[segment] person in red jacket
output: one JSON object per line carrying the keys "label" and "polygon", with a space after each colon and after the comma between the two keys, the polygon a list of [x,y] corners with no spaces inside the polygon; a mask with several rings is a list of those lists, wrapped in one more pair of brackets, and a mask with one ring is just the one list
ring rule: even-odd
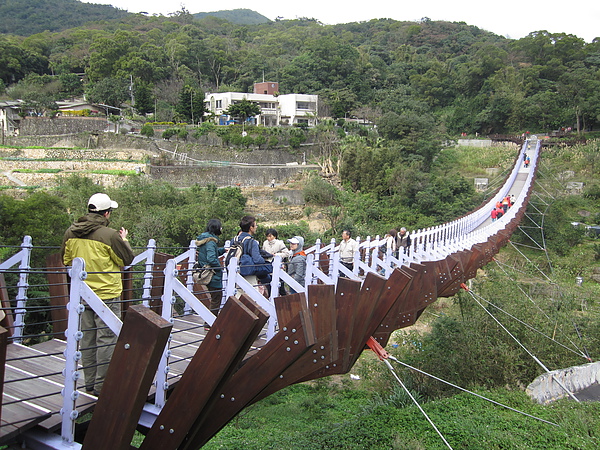
{"label": "person in red jacket", "polygon": [[497,208],[493,208],[491,212],[491,216],[492,222],[495,222],[497,219]]}

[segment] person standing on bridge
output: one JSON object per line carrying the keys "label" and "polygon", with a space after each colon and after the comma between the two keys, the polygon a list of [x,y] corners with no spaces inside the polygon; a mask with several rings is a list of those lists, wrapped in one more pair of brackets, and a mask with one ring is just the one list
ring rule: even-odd
{"label": "person standing on bridge", "polygon": [[[198,267],[210,266],[213,270],[213,275],[207,286],[210,297],[210,311],[217,317],[221,305],[223,284],[222,283],[222,268],[220,263],[219,256],[225,253],[225,249],[217,245],[220,236],[222,232],[222,222],[218,219],[210,219],[207,224],[206,229],[203,233],[198,236],[196,241],[198,257],[197,259]],[[206,330],[210,329],[210,325],[205,322],[204,329]]]}
{"label": "person standing on bridge", "polygon": [[[305,286],[306,262],[307,259],[306,254],[303,249],[304,242],[304,238],[300,236],[295,236],[287,241],[290,245],[290,252],[293,255],[287,265],[287,272],[292,278],[302,286]],[[294,289],[290,287],[291,293],[297,293]]]}
{"label": "person standing on bridge", "polygon": [[[262,249],[266,252],[274,256],[280,256],[282,261],[282,267],[284,264],[290,256],[290,252],[283,241],[278,239],[278,232],[273,228],[269,228],[266,232],[266,239],[263,244]],[[285,286],[283,282],[280,282],[279,289],[279,295],[282,296],[287,294],[285,290]],[[270,261],[273,259],[269,259]]]}
{"label": "person standing on bridge", "polygon": [[[85,282],[94,292],[112,311],[117,317],[121,318],[121,306],[120,299],[123,289],[121,275],[121,268],[130,264],[134,257],[132,250],[127,240],[128,231],[122,228],[118,231],[108,227],[112,210],[118,208],[118,203],[110,199],[107,194],[98,193],[91,196],[88,202],[88,214],[77,219],[65,232],[61,249],[63,263],[68,267],[76,257],[81,257],[85,260],[87,275]],[[81,315],[81,327],[83,334],[80,345],[86,391],[99,395],[101,391],[117,337],[84,301],[85,308]]]}
{"label": "person standing on bridge", "polygon": [[[353,271],[354,267],[354,256],[358,248],[358,244],[355,240],[351,238],[351,232],[348,230],[344,230],[342,233],[342,241],[340,242],[339,249],[340,263],[345,267],[351,271]],[[340,277],[345,277],[347,276],[340,271]]]}
{"label": "person standing on bridge", "polygon": [[405,254],[409,254],[410,252],[411,238],[409,233],[405,227],[401,227],[399,232],[397,236],[397,247],[399,251],[402,247],[404,255]]}

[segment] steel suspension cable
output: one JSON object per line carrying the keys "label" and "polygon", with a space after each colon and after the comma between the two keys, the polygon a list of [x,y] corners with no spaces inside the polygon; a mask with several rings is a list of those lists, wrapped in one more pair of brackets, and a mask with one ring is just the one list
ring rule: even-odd
{"label": "steel suspension cable", "polygon": [[[524,289],[518,284],[515,281],[498,262],[494,257],[494,260],[498,266],[510,280],[516,283],[513,283],[532,304],[545,316],[548,321],[553,321],[548,315],[533,299],[530,295],[526,293]],[[486,299],[483,299],[487,302],[498,309],[526,326],[531,327],[534,331],[538,332],[544,336],[548,338],[567,349],[569,348],[552,338],[541,332],[538,331],[529,325],[525,323],[519,319],[511,315],[499,307],[493,304]],[[586,351],[584,353],[579,350],[576,344],[567,336],[565,336],[572,346],[578,350],[579,354],[589,361],[592,361]],[[568,349],[573,352],[576,353],[573,349]],[[577,333],[579,334],[579,330],[576,328]]]}
{"label": "steel suspension cable", "polygon": [[388,359],[381,359],[386,365],[392,374],[404,390],[421,412],[443,441],[449,449],[452,449],[451,445],[447,441],[443,435],[436,426],[421,406],[401,380],[395,371],[393,367],[389,362]]}
{"label": "steel suspension cable", "polygon": [[389,359],[407,368],[415,371],[436,380],[446,384],[457,389],[475,396],[492,403],[496,405],[518,413],[523,415],[548,424],[558,427],[560,425],[532,415],[503,404],[471,391],[454,384],[448,381],[442,379],[405,363],[390,355]]}
{"label": "steel suspension cable", "polygon": [[[510,318],[513,319],[531,330],[550,340],[558,345],[571,352],[580,356],[589,361],[588,355],[579,350],[575,350],[557,341],[551,337],[527,323],[516,317],[507,311],[498,306],[486,299],[472,292],[472,295],[476,296],[501,312],[505,314]],[[571,341],[570,343],[575,347],[577,346]]]}
{"label": "steel suspension cable", "polygon": [[552,377],[563,389],[572,399],[579,403],[580,401],[575,397],[573,393],[568,390],[561,381],[552,375],[549,369],[532,353],[499,321],[495,316],[482,305],[476,297],[463,282],[462,286],[472,297],[475,301],[496,323],[536,362],[546,373],[551,374]]}
{"label": "steel suspension cable", "polygon": [[535,267],[549,282],[552,282],[552,280],[535,264],[525,255],[520,251],[512,241],[509,241],[510,245],[523,257]]}

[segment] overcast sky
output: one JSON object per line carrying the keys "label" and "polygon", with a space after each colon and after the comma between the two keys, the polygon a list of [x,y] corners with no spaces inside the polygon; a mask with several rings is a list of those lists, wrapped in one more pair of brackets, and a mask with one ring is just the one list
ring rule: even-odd
{"label": "overcast sky", "polygon": [[401,21],[417,21],[425,17],[435,20],[444,20],[454,22],[465,22],[496,34],[514,39],[521,38],[534,31],[546,30],[552,33],[562,33],[573,34],[590,43],[595,37],[600,37],[600,0],[582,0],[571,2],[544,2],[529,0],[506,0],[498,2],[487,2],[479,0],[429,0],[395,1],[386,0],[346,1],[306,0],[301,2],[264,0],[256,2],[233,0],[221,3],[192,0],[173,2],[154,0],[85,0],[89,3],[109,4],[133,13],[141,12],[166,15],[181,9],[181,4],[191,13],[207,12],[245,8],[253,10],[273,20],[277,17],[292,19],[303,17],[314,18],[325,24],[347,23],[382,18],[389,18]]}

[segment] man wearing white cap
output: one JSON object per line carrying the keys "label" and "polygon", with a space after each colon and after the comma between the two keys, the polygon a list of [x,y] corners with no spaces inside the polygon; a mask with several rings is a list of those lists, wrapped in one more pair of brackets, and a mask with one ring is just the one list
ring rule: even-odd
{"label": "man wearing white cap", "polygon": [[[107,305],[119,318],[121,314],[120,297],[122,292],[121,267],[129,265],[132,261],[134,256],[127,239],[128,230],[122,228],[118,231],[108,227],[111,211],[119,206],[106,194],[98,193],[91,196],[88,202],[88,213],[75,221],[65,233],[61,250],[63,257],[63,263],[67,266],[71,265],[74,258],[79,257],[84,258],[87,275],[85,282]],[[89,306],[85,305],[85,309],[81,316],[81,328],[84,333],[80,345],[86,390],[98,396],[103,383],[117,338]]]}

